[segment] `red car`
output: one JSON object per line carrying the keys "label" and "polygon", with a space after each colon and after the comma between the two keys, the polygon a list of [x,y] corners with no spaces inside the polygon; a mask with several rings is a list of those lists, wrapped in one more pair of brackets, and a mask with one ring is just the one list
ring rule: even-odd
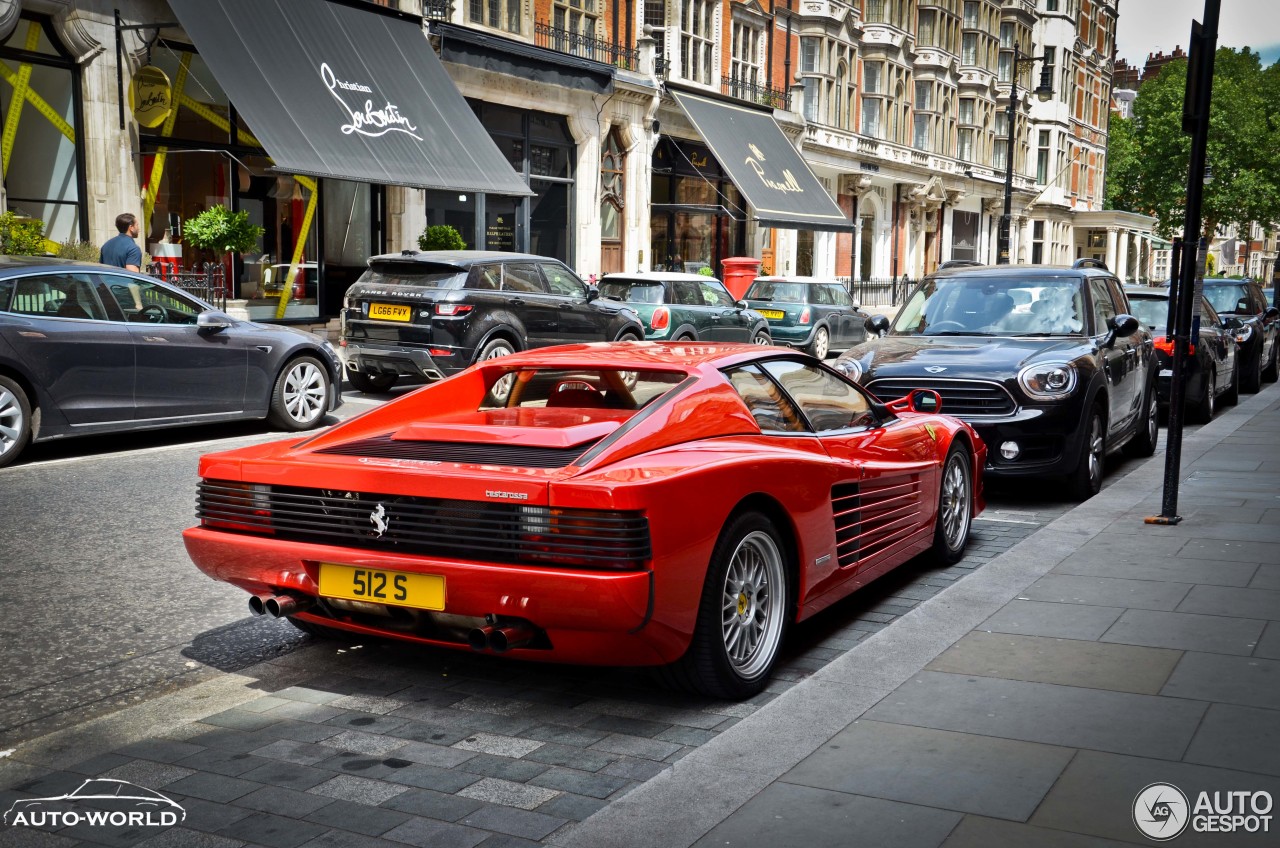
{"label": "red car", "polygon": [[789,624],[810,617],[881,574],[928,550],[945,562],[960,558],[982,503],[980,475],[987,450],[971,427],[950,416],[914,411],[939,404],[933,392],[915,393],[888,406],[804,353],[743,344],[621,342],[545,348],[486,361],[303,441],[289,440],[202,457],[196,526],[183,533],[188,552],[203,572],[249,591],[252,611],[285,617],[308,632],[339,631],[555,662],[663,666],[671,683],[720,698],[746,698],[764,689]]}

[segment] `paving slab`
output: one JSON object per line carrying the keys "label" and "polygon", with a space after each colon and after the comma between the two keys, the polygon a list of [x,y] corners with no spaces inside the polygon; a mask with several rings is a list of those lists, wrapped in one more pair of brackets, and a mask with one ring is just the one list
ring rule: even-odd
{"label": "paving slab", "polygon": [[1280,622],[1269,622],[1254,652],[1254,656],[1280,660]]}
{"label": "paving slab", "polygon": [[1056,745],[1172,759],[1181,757],[1208,705],[1202,702],[1056,685],[923,671],[867,712],[865,718]]}
{"label": "paving slab", "polygon": [[1125,843],[1003,820],[967,815],[942,844],[942,848],[1043,848],[1130,848],[1131,843]]}
{"label": "paving slab", "polygon": [[1125,610],[1116,607],[1058,603],[1016,599],[1012,600],[979,626],[984,631],[1073,639],[1096,640],[1112,626]]}
{"label": "paving slab", "polygon": [[[1248,588],[1274,590],[1280,590],[1280,563],[1269,563],[1260,565]],[[1275,547],[1280,553],[1280,543]]]}
{"label": "paving slab", "polygon": [[[1133,803],[1141,790],[1154,783],[1170,783],[1186,795],[1193,809],[1199,792],[1224,792],[1236,790],[1267,791],[1273,798],[1280,797],[1280,779],[1263,776],[1243,776],[1237,771],[1184,763],[1087,751],[1081,751],[1071,763],[1030,820],[1031,825],[1091,835],[1123,842],[1150,845],[1133,823]],[[1249,848],[1274,847],[1277,834],[1249,833],[1216,834],[1196,833],[1189,827],[1171,843],[1181,848],[1221,848],[1225,845]]]}
{"label": "paving slab", "polygon": [[1100,641],[1192,651],[1250,656],[1256,648],[1267,622],[1241,618],[1146,610],[1127,610],[1101,637]]}
{"label": "paving slab", "polygon": [[1026,821],[1075,753],[1074,749],[860,719],[848,727],[782,777],[780,781],[816,788],[1021,821]]}
{"label": "paving slab", "polygon": [[1252,588],[1236,588],[1212,586],[1195,586],[1177,607],[1177,611],[1276,621],[1280,621],[1280,591]]}
{"label": "paving slab", "polygon": [[1272,541],[1250,541],[1192,538],[1180,551],[1179,556],[1196,559],[1218,560],[1223,562],[1268,563],[1274,562],[1276,554],[1276,543]]}
{"label": "paving slab", "polygon": [[1189,584],[1100,577],[1051,574],[1039,579],[1019,596],[1031,600],[1061,603],[1073,603],[1097,606],[1114,606],[1128,608],[1171,610],[1176,609],[1193,587]]}
{"label": "paving slab", "polygon": [[722,848],[727,845],[744,846],[804,846],[808,848],[848,848],[851,844],[929,848],[940,845],[959,821],[960,815],[953,812],[777,782],[752,798],[731,818],[717,826],[694,844],[696,848]]}
{"label": "paving slab", "polygon": [[1188,762],[1230,768],[1242,771],[1280,776],[1280,711],[1223,704],[1212,704],[1183,759]]}
{"label": "paving slab", "polygon": [[1112,577],[1141,580],[1190,584],[1200,584],[1244,587],[1249,585],[1258,570],[1257,564],[1193,559],[1184,556],[1170,557],[1159,556],[1128,560],[1099,557],[1095,552],[1072,555],[1054,568],[1051,573],[1098,577]]}
{"label": "paving slab", "polygon": [[1161,693],[1176,698],[1186,698],[1276,709],[1280,709],[1280,661],[1253,657],[1235,657],[1187,652]]}
{"label": "paving slab", "polygon": [[1160,692],[1181,657],[1181,651],[1034,636],[974,632],[967,635],[926,666],[926,670],[1027,681],[1154,695]]}

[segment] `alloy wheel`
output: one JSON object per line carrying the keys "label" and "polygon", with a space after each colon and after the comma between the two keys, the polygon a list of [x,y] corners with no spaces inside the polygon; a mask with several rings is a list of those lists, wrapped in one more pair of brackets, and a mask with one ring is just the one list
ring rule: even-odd
{"label": "alloy wheel", "polygon": [[324,411],[327,401],[326,380],[320,368],[313,362],[304,360],[292,367],[286,377],[282,394],[285,408],[292,419],[301,423],[310,422]]}
{"label": "alloy wheel", "polygon": [[956,550],[963,545],[966,539],[971,512],[971,490],[967,465],[967,455],[960,453],[953,453],[949,458],[943,476],[941,490],[941,502],[939,520],[942,526],[944,540],[949,550]]}
{"label": "alloy wheel", "polygon": [[1088,453],[1088,473],[1091,484],[1095,490],[1098,486],[1103,475],[1104,449],[1105,445],[1101,418],[1095,414],[1091,419],[1089,438],[1087,449]]}
{"label": "alloy wheel", "polygon": [[767,668],[775,656],[782,632],[784,611],[781,607],[785,593],[785,571],[782,556],[771,536],[757,529],[743,537],[734,551],[725,578],[722,594],[722,633],[726,655],[734,670],[744,678],[753,678]]}
{"label": "alloy wheel", "polygon": [[0,455],[7,454],[17,445],[24,435],[26,426],[23,407],[15,395],[0,385]]}

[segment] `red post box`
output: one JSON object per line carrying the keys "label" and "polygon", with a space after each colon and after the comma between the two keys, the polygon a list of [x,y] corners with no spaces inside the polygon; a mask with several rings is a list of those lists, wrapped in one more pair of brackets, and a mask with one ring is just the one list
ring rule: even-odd
{"label": "red post box", "polygon": [[722,260],[723,272],[722,281],[731,294],[736,299],[742,299],[750,285],[759,274],[761,260],[750,257],[733,257]]}

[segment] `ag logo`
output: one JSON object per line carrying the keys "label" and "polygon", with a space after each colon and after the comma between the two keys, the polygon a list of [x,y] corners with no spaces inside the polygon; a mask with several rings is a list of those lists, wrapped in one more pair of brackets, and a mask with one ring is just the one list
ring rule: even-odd
{"label": "ag logo", "polygon": [[1140,791],[1134,800],[1132,815],[1135,825],[1144,836],[1156,841],[1168,841],[1180,835],[1188,824],[1190,811],[1186,796],[1175,786],[1165,783],[1153,783]]}

